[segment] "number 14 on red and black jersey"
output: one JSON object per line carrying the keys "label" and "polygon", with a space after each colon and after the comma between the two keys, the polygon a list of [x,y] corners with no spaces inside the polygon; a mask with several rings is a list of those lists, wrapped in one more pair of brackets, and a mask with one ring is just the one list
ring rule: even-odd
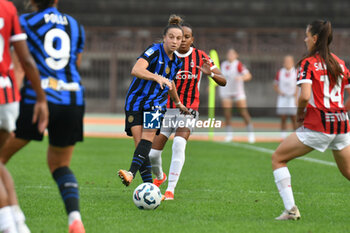
{"label": "number 14 on red and black jersey", "polygon": [[344,88],[350,88],[349,75],[349,71],[346,67],[344,62],[333,54],[334,57],[338,62],[343,70],[343,75],[337,79],[337,83],[331,83],[327,73],[327,68],[321,61],[319,54],[313,57],[306,58],[302,63],[299,71],[297,84],[308,83],[312,84],[312,91],[304,121],[304,126],[309,129],[330,134],[338,134],[347,133],[349,130],[349,119],[344,104]]}

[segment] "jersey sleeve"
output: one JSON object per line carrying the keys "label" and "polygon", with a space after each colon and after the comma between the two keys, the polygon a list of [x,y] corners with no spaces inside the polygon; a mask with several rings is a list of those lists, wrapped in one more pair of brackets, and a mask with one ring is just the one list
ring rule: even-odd
{"label": "jersey sleeve", "polygon": [[212,59],[203,51],[202,52],[202,57],[203,57],[209,61],[210,63],[210,70],[214,70],[216,67],[217,69],[217,67]]}
{"label": "jersey sleeve", "polygon": [[151,45],[153,46],[148,47],[137,59],[143,58],[144,59],[150,64],[157,58],[158,58],[159,54],[159,50],[155,47],[157,46]]}
{"label": "jersey sleeve", "polygon": [[344,79],[345,85],[344,83],[344,88],[350,88],[350,73],[347,67],[345,65],[344,68]]}
{"label": "jersey sleeve", "polygon": [[279,82],[280,70],[276,73],[276,75],[274,81],[274,83],[278,83]]}
{"label": "jersey sleeve", "polygon": [[11,33],[10,42],[14,42],[18,41],[25,40],[27,39],[27,35],[24,33],[22,31],[19,21],[17,13],[17,11],[14,5],[12,5],[12,28]]}
{"label": "jersey sleeve", "polygon": [[297,81],[297,85],[299,85],[303,83],[312,83],[312,69],[310,65],[310,62],[306,59],[303,61],[302,62],[300,68],[298,72]]}
{"label": "jersey sleeve", "polygon": [[244,65],[239,61],[237,68],[239,73],[240,73],[244,75],[248,73],[250,71],[244,66],[246,65]]}
{"label": "jersey sleeve", "polygon": [[81,24],[79,27],[79,39],[77,53],[82,53],[84,49],[85,43],[85,31],[83,26]]}

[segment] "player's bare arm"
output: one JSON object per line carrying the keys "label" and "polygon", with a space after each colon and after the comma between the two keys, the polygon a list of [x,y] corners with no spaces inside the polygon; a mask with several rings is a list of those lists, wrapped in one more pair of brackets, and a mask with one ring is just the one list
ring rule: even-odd
{"label": "player's bare arm", "polygon": [[211,75],[211,76],[216,83],[221,86],[225,86],[226,84],[226,79],[219,69],[217,68],[213,68],[215,69],[211,70],[210,65],[211,65],[209,60],[204,58],[203,59],[204,62],[202,66],[197,66],[203,73],[207,75]]}
{"label": "player's bare arm", "polygon": [[237,77],[239,79],[245,82],[248,81],[250,81],[252,78],[252,74],[249,72],[247,72],[247,73],[241,76]]}
{"label": "player's bare arm", "polygon": [[189,110],[184,106],[182,102],[181,102],[177,92],[176,86],[174,81],[172,81],[172,88],[173,89],[169,90],[169,94],[171,98],[175,104],[177,108],[179,108],[182,113],[185,114],[190,114]]}
{"label": "player's bare arm", "polygon": [[49,113],[45,93],[41,87],[40,75],[36,67],[36,64],[33,58],[30,54],[27,46],[26,41],[18,41],[13,43],[15,51],[18,56],[21,65],[26,74],[26,77],[30,80],[32,87],[36,93],[37,97],[36,103],[34,108],[33,119],[33,123],[38,122],[38,129],[42,134],[46,128],[48,124],[48,119]]}
{"label": "player's bare arm", "polygon": [[155,81],[156,82],[160,84],[161,89],[163,89],[164,85],[168,86],[170,90],[172,89],[172,85],[170,81],[167,79],[159,75],[153,73],[147,70],[147,68],[149,64],[145,59],[141,58],[139,59],[138,59],[136,63],[132,69],[131,74],[133,76],[135,76],[142,79]]}
{"label": "player's bare arm", "polygon": [[297,122],[298,123],[300,127],[303,123],[305,115],[305,109],[311,96],[311,84],[309,83],[305,83],[301,84],[301,92],[299,97],[298,99]]}

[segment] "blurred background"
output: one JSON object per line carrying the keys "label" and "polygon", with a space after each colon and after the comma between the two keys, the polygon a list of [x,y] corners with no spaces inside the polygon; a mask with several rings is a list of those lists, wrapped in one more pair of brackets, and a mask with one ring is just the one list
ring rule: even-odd
{"label": "blurred background", "polygon": [[[209,53],[209,49],[217,49],[221,61],[225,59],[225,53],[228,48],[235,48],[240,55],[239,59],[246,65],[253,75],[253,79],[246,84],[248,106],[253,108],[273,108],[276,104],[276,95],[273,90],[272,84],[277,71],[282,65],[282,58],[287,54],[292,54],[297,61],[305,52],[304,38],[306,25],[316,19],[328,19],[332,22],[334,33],[333,51],[340,57],[346,61],[350,61],[349,53],[350,25],[350,1],[344,0],[295,0],[291,1],[277,0],[188,0],[167,1],[161,0],[60,0],[58,8],[63,12],[71,15],[84,25],[86,32],[86,42],[81,71],[83,83],[86,88],[87,113],[123,113],[124,103],[127,90],[132,78],[130,74],[131,69],[137,57],[151,44],[160,40],[170,14],[178,14],[184,17],[185,21],[193,26],[196,47]],[[207,106],[208,98],[208,77],[203,77],[201,84],[201,106]],[[26,7],[27,1],[19,0],[13,0],[20,13],[29,11]],[[267,112],[263,115],[275,116],[275,111]],[[261,115],[261,111],[253,112],[253,116],[257,117]],[[217,97],[217,106],[221,106]]]}

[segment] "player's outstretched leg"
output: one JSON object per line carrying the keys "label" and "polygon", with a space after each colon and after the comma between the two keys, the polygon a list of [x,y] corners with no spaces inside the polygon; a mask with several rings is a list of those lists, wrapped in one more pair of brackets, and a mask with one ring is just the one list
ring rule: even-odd
{"label": "player's outstretched leg", "polygon": [[153,184],[155,184],[158,188],[162,184],[167,180],[167,176],[166,175],[163,171],[162,166],[162,157],[161,159],[162,150],[151,149],[149,156],[151,163],[152,167],[152,171],[153,173],[156,177],[153,182]]}
{"label": "player's outstretched leg", "polygon": [[173,141],[172,150],[172,157],[171,164],[169,172],[169,176],[168,187],[165,194],[165,200],[173,200],[174,198],[174,191],[181,173],[183,165],[185,161],[185,153],[186,143],[187,143],[186,139],[180,136],[175,136]]}
{"label": "player's outstretched leg", "polygon": [[[146,178],[147,182],[149,182],[147,178],[150,178],[150,182],[152,182],[152,179],[151,168],[146,166],[150,166],[149,158],[149,153],[151,149],[152,145],[152,142],[148,140],[142,139],[141,140],[138,144],[134,152],[133,159],[129,171],[123,170],[119,170],[118,174],[122,181],[126,186],[129,186],[133,180],[137,172],[141,168],[144,163],[148,161],[148,165],[144,165],[143,170],[144,174],[140,174],[143,175],[143,179]],[[148,174],[148,170],[149,168],[149,172]]]}

